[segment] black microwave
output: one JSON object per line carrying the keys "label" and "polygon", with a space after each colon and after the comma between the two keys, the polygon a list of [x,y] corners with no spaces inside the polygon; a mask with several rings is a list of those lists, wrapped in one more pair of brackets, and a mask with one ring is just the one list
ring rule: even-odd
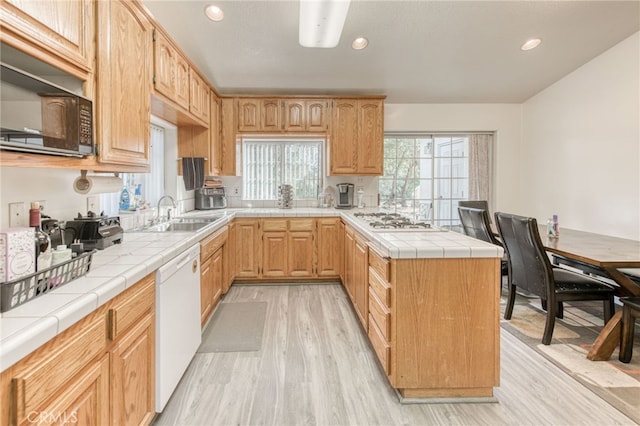
{"label": "black microwave", "polygon": [[6,64],[0,63],[0,149],[23,152],[79,157],[95,155],[93,128],[93,110],[92,101],[38,77]]}

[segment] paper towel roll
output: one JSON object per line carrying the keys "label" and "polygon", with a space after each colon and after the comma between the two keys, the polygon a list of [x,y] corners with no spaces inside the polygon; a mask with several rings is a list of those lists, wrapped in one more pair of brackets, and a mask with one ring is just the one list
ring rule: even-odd
{"label": "paper towel roll", "polygon": [[73,187],[76,192],[80,194],[89,194],[110,193],[122,191],[123,186],[123,181],[120,177],[112,176],[80,176],[73,182]]}

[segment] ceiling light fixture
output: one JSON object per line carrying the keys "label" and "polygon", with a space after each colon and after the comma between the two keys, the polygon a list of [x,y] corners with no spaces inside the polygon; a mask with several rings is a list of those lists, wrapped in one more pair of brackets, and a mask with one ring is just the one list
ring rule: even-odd
{"label": "ceiling light fixture", "polygon": [[537,47],[541,43],[541,39],[537,38],[535,38],[527,41],[522,45],[520,49],[523,51],[526,51],[531,50]]}
{"label": "ceiling light fixture", "polygon": [[224,16],[224,14],[221,8],[217,6],[213,5],[208,5],[205,9],[205,13],[207,17],[211,20],[215,22],[219,22],[223,20]]}
{"label": "ceiling light fixture", "polygon": [[355,50],[361,50],[368,46],[368,39],[364,37],[357,37],[352,43],[352,48]]}
{"label": "ceiling light fixture", "polygon": [[329,48],[336,47],[339,41],[350,4],[350,0],[300,0],[299,29],[299,44],[304,47]]}

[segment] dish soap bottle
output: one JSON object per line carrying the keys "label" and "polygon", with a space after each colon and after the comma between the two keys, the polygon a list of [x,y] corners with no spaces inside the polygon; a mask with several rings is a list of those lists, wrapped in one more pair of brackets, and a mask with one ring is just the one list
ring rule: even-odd
{"label": "dish soap bottle", "polygon": [[130,206],[130,194],[127,188],[125,187],[124,187],[121,192],[119,206],[119,210],[124,211],[128,210]]}

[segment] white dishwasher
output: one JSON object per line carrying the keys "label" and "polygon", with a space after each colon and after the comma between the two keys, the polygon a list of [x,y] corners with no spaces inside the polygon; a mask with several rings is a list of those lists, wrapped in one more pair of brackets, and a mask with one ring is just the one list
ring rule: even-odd
{"label": "white dishwasher", "polygon": [[188,366],[201,342],[200,305],[200,266],[199,261],[200,245],[196,244],[157,270],[156,277],[156,365],[155,406],[156,412],[162,412],[171,395]]}

